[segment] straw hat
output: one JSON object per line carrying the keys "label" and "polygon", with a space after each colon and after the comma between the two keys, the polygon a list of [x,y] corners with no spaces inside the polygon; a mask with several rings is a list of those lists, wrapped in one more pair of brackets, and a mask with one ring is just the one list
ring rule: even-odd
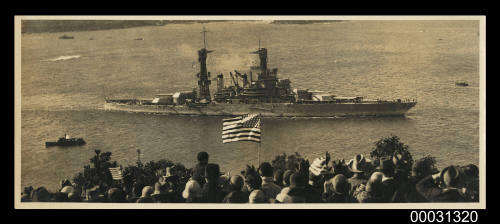
{"label": "straw hat", "polygon": [[162,177],[166,178],[174,176],[172,173],[172,170],[173,166],[171,167],[166,167],[166,174]]}
{"label": "straw hat", "polygon": [[453,187],[457,186],[459,182],[462,175],[458,168],[454,166],[448,166],[441,171],[440,175],[440,179],[444,182],[447,187]]}
{"label": "straw hat", "polygon": [[320,157],[322,158],[316,158],[313,162],[309,167],[309,171],[316,176],[322,175],[323,174],[327,174],[328,172],[326,161],[327,161],[325,157]]}
{"label": "straw hat", "polygon": [[366,160],[365,158],[362,154],[358,154],[348,163],[348,167],[351,172],[358,173],[362,173],[365,171],[361,170],[366,164]]}

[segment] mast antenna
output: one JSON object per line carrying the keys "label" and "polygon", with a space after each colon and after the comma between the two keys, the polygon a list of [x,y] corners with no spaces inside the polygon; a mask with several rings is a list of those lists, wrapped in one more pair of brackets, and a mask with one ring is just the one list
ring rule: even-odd
{"label": "mast antenna", "polygon": [[205,33],[209,31],[206,31],[205,27],[203,25],[203,32],[202,30],[203,38],[204,47],[206,50],[206,38]]}

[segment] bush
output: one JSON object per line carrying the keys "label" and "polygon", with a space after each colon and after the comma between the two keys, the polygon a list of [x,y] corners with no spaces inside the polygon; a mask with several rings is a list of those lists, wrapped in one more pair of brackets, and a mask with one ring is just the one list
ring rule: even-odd
{"label": "bush", "polygon": [[113,167],[117,167],[116,161],[110,161],[112,152],[108,152],[100,153],[102,152],[96,148],[95,155],[90,160],[91,164],[84,166],[84,170],[76,175],[73,179],[73,181],[77,190],[86,189],[92,188],[97,185],[102,189],[107,189],[113,185],[113,181],[110,173],[108,168]]}
{"label": "bush", "polygon": [[304,160],[301,155],[297,152],[295,152],[295,154],[288,155],[288,157],[285,152],[281,155],[276,156],[274,160],[272,160],[271,164],[275,172],[279,170],[283,171],[288,170],[292,170],[297,171],[297,170],[299,166],[300,162]]}
{"label": "bush", "polygon": [[414,162],[411,154],[409,150],[409,146],[401,142],[399,136],[392,135],[381,139],[375,142],[375,147],[370,154],[371,157],[377,161],[382,158],[387,158],[391,159],[395,153],[403,155],[403,160],[407,161],[406,165],[405,165],[404,169],[409,172]]}

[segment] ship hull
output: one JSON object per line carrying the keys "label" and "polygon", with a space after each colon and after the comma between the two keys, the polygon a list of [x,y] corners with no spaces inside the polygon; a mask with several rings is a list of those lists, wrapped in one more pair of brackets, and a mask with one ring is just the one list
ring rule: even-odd
{"label": "ship hull", "polygon": [[416,102],[394,102],[372,103],[341,103],[319,104],[274,103],[248,104],[212,103],[205,105],[190,106],[184,105],[149,105],[127,104],[112,102],[105,102],[104,109],[110,111],[122,111],[140,113],[169,114],[176,115],[224,116],[239,115],[253,113],[260,114],[265,117],[336,117],[359,116],[403,116],[410,109],[415,106]]}

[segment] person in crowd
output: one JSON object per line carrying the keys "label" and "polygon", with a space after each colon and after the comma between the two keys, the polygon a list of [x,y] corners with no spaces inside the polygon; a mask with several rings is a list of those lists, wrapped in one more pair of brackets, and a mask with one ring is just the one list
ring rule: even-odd
{"label": "person in crowd", "polygon": [[69,179],[63,179],[60,184],[60,189],[59,191],[65,187],[68,186],[72,186],[72,185]]}
{"label": "person in crowd", "polygon": [[200,203],[202,200],[202,189],[200,185],[197,181],[192,178],[186,183],[184,191],[182,192],[182,196],[185,200],[186,203]]}
{"label": "person in crowd", "polygon": [[70,196],[76,195],[74,194],[75,190],[73,186],[71,185],[65,184],[63,188],[57,193],[56,194],[56,198],[59,198],[56,200],[63,202],[69,202],[70,200]]}
{"label": "person in crowd", "polygon": [[283,175],[283,184],[282,182],[283,188],[291,186],[290,185],[290,178],[293,173],[295,173],[295,171],[291,170],[286,170]]}
{"label": "person in crowd", "polygon": [[142,194],[140,198],[135,202],[140,203],[153,203],[155,202],[153,198],[151,195],[153,192],[153,188],[150,186],[145,186],[142,190]]}
{"label": "person in crowd", "polygon": [[113,203],[122,203],[126,202],[126,200],[123,193],[122,189],[115,187],[110,189],[109,189],[107,193],[108,201],[108,202]]}
{"label": "person in crowd", "polygon": [[162,187],[159,181],[154,184],[154,190],[151,196],[154,200],[155,202],[160,203],[166,203],[168,202],[167,197],[164,196],[168,195],[166,193],[162,191]]}
{"label": "person in crowd", "polygon": [[245,194],[242,190],[244,183],[244,178],[239,175],[235,175],[230,178],[230,191],[225,197],[223,200],[223,203],[244,203],[248,202],[249,198],[248,194]]}
{"label": "person in crowd", "polygon": [[202,187],[205,183],[205,178],[204,176],[206,167],[208,163],[209,158],[209,154],[206,152],[203,151],[198,153],[197,158],[198,163],[193,167],[193,174],[192,176]]}
{"label": "person in crowd", "polygon": [[468,164],[468,165],[461,167],[460,166],[461,171],[464,175],[463,181],[463,185],[467,188],[467,196],[470,201],[474,202],[478,202],[479,200],[479,169],[476,165],[472,164]]}
{"label": "person in crowd", "polygon": [[67,194],[69,202],[82,202],[81,193],[77,191],[73,192]]}
{"label": "person in crowd", "polygon": [[265,203],[267,202],[265,194],[262,190],[258,189],[254,190],[249,194],[248,201],[250,203]]}
{"label": "person in crowd", "polygon": [[390,202],[401,203],[415,203],[428,202],[416,189],[416,185],[419,181],[425,177],[440,172],[436,169],[435,169],[431,163],[424,159],[420,159],[415,162],[412,167],[409,176],[406,170],[396,168],[395,175],[394,174],[398,186]]}
{"label": "person in crowd", "polygon": [[[467,195],[467,188],[461,186],[461,181],[463,178],[462,174],[457,166],[448,166],[439,173],[427,176],[418,182],[416,186],[417,191],[430,202],[469,202]],[[444,186],[440,188],[440,182]]]}
{"label": "person in crowd", "polygon": [[375,171],[381,172],[383,174],[382,181],[382,189],[384,200],[384,201],[389,202],[392,200],[394,193],[396,190],[396,182],[394,178],[395,171],[395,167],[393,162],[392,159],[385,158],[381,158],[378,166]]}
{"label": "person in crowd", "polygon": [[363,184],[363,186],[367,182],[364,169],[365,169],[367,163],[365,157],[361,154],[357,154],[354,158],[349,164],[348,166],[351,173],[353,174],[352,177],[347,180],[350,185],[350,189],[349,194],[353,194],[356,189],[361,185]]}
{"label": "person in crowd", "polygon": [[244,178],[244,186],[242,190],[244,192],[248,194],[250,194],[253,190],[258,189],[260,189],[262,184],[262,180],[260,176],[254,166],[248,166],[247,164],[247,168],[243,172],[242,170],[242,174]]}
{"label": "person in crowd", "polygon": [[283,185],[283,176],[285,171],[280,169],[279,169],[274,172],[274,183],[278,185],[281,188],[285,187]]}
{"label": "person in crowd", "polygon": [[330,203],[348,203],[353,201],[350,196],[350,185],[346,177],[342,174],[337,174],[335,177],[329,180],[324,183],[324,191],[322,196],[323,200],[323,202]]}
{"label": "person in crowd", "polygon": [[222,191],[221,189],[218,181],[220,176],[220,172],[219,165],[215,164],[207,164],[205,171],[205,180],[207,182],[203,185],[202,192],[202,202],[205,203],[220,203],[222,200]]}
{"label": "person in crowd", "polygon": [[230,176],[225,174],[224,174],[219,177],[218,182],[220,188],[222,192],[223,197],[224,197],[231,192]]}
{"label": "person in crowd", "polygon": [[306,201],[307,194],[305,188],[306,184],[307,186],[306,180],[303,174],[299,173],[295,173],[290,176],[290,185],[288,188],[284,188],[277,197],[276,200],[282,203],[305,203]]}
{"label": "person in crowd", "polygon": [[274,183],[273,173],[273,169],[270,163],[266,162],[265,162],[260,165],[259,170],[260,175],[262,180],[261,188],[260,188],[264,193],[266,199],[274,199],[281,191],[281,187]]}
{"label": "person in crowd", "polygon": [[[130,203],[134,203],[139,199],[140,195],[140,192],[138,193],[139,190],[138,185],[134,184],[133,186],[132,184],[131,190],[124,190],[124,192],[128,192],[126,194],[126,200]],[[138,194],[139,196],[137,196]]]}
{"label": "person in crowd", "polygon": [[33,189],[31,196],[32,202],[49,202],[50,200],[50,195],[46,188],[44,187],[40,187],[34,190]]}
{"label": "person in crowd", "polygon": [[353,197],[360,203],[383,203],[388,201],[384,198],[384,193],[382,181],[385,175],[381,172],[375,171],[370,177],[366,184],[367,185],[362,184],[359,186],[353,194]]}
{"label": "person in crowd", "polygon": [[275,198],[277,202],[283,203],[287,195],[290,190],[290,186],[291,176],[296,172],[292,170],[286,170],[283,175],[283,188],[280,192]]}
{"label": "person in crowd", "polygon": [[54,192],[52,196],[54,201],[57,202],[66,202],[70,201],[68,199],[68,195],[66,193],[60,192]]}
{"label": "person in crowd", "polygon": [[[309,180],[308,184],[318,192],[322,192],[323,190],[323,185],[325,181],[326,177],[325,176],[329,173],[328,164],[329,158],[328,160],[326,159],[330,157],[323,157],[319,158],[316,158],[313,162],[309,167]],[[328,152],[327,155],[329,156]]]}
{"label": "person in crowd", "polygon": [[24,189],[22,193],[21,200],[21,202],[30,202],[31,200],[31,194],[33,190],[33,187],[31,186],[27,187],[24,187]]}
{"label": "person in crowd", "polygon": [[184,201],[181,196],[184,186],[179,186],[179,177],[177,173],[175,172],[177,168],[175,165],[174,166],[166,167],[165,171],[166,171],[164,176],[160,177],[158,183],[160,183],[160,188],[158,189],[161,193],[160,195],[156,197],[162,201],[174,203],[179,203],[183,201]]}
{"label": "person in crowd", "polygon": [[[310,166],[308,160],[299,163],[299,170],[297,174],[300,176],[298,180],[300,182],[296,182],[295,189],[291,188],[288,194],[293,196],[297,193],[298,195],[304,194],[306,203],[321,203],[321,194],[324,188],[319,189],[309,184],[308,179],[309,181]],[[323,169],[320,173],[321,176],[325,175],[329,175],[328,171],[324,172],[323,173]],[[324,160],[324,164],[326,164],[326,161],[329,161],[329,155],[327,152],[327,156]],[[321,185],[324,183],[320,181]]]}

